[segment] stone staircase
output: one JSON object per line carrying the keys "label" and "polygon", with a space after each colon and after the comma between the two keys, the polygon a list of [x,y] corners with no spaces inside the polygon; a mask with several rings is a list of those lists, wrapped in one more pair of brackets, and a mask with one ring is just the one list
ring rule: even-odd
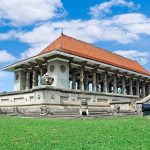
{"label": "stone staircase", "polygon": [[59,110],[53,111],[53,112],[52,116],[63,117],[72,117],[79,116],[79,109],[78,111],[76,110],[69,109],[71,110],[68,109],[66,110]]}
{"label": "stone staircase", "polygon": [[110,106],[111,105],[102,105],[102,106],[95,108],[89,107],[88,112],[89,110],[89,116],[110,116],[112,112],[112,110]]}
{"label": "stone staircase", "polygon": [[150,105],[150,93],[149,95],[139,101],[136,102],[136,104],[149,103]]}

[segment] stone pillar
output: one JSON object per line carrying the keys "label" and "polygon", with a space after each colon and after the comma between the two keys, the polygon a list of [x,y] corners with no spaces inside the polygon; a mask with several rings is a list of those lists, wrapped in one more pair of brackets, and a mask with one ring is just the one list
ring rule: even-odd
{"label": "stone pillar", "polygon": [[148,83],[148,96],[150,93],[150,83]]}
{"label": "stone pillar", "polygon": [[133,79],[131,77],[129,80],[129,88],[130,86],[129,91],[129,95],[133,95]]}
{"label": "stone pillar", "polygon": [[92,90],[96,92],[96,69],[93,70],[92,81]]}
{"label": "stone pillar", "polygon": [[139,96],[139,81],[140,80],[136,79],[136,95]]}
{"label": "stone pillar", "polygon": [[77,89],[80,90],[80,81],[78,79],[77,84]]}
{"label": "stone pillar", "polygon": [[76,77],[75,70],[73,70],[72,73],[72,89],[76,89]]}
{"label": "stone pillar", "polygon": [[107,79],[108,81],[107,76],[107,72],[105,72],[104,75],[104,80],[103,78],[104,82],[103,80],[104,86],[103,90],[104,89],[103,93],[104,92],[107,93],[108,92],[107,83],[108,83]]}
{"label": "stone pillar", "polygon": [[41,78],[44,74],[44,70],[42,66],[41,65],[40,72],[40,76]]}
{"label": "stone pillar", "polygon": [[125,95],[126,94],[125,90],[126,88],[125,81],[125,77],[123,75],[122,80],[122,94]]}
{"label": "stone pillar", "polygon": [[84,90],[84,68],[83,65],[80,69],[80,90]]}
{"label": "stone pillar", "polygon": [[117,75],[114,75],[113,86],[113,90],[116,95],[117,93]]}
{"label": "stone pillar", "polygon": [[143,80],[142,87],[142,96],[144,99],[145,95],[145,82]]}
{"label": "stone pillar", "polygon": [[30,72],[27,71],[26,76],[26,89],[30,89]]}
{"label": "stone pillar", "polygon": [[100,79],[100,75],[101,74],[97,73],[96,78],[96,91],[99,91],[99,85]]}
{"label": "stone pillar", "polygon": [[33,70],[33,87],[39,86],[38,85],[38,75],[36,70]]}
{"label": "stone pillar", "polygon": [[87,90],[89,90],[88,78],[88,74],[89,73],[85,72],[85,79],[84,83],[85,85],[84,89]]}

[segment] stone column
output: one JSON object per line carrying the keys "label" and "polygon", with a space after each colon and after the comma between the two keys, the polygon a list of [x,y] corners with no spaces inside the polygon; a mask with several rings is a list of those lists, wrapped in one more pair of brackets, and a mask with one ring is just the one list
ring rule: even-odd
{"label": "stone column", "polygon": [[84,68],[83,65],[80,69],[80,90],[84,90]]}
{"label": "stone column", "polygon": [[143,80],[142,87],[142,96],[144,99],[145,95],[145,82]]}
{"label": "stone column", "polygon": [[129,95],[133,95],[133,79],[131,77],[129,80]]}
{"label": "stone column", "polygon": [[148,83],[148,96],[150,93],[150,83]]}
{"label": "stone column", "polygon": [[139,96],[139,81],[140,80],[136,79],[136,95]]}
{"label": "stone column", "polygon": [[104,75],[104,80],[103,78],[104,82],[103,80],[104,86],[103,90],[104,89],[103,93],[104,92],[107,93],[108,92],[107,83],[108,83],[107,79],[108,81],[107,76],[107,72],[105,72]]}
{"label": "stone column", "polygon": [[125,77],[123,75],[122,80],[122,94],[125,95],[126,94],[125,90],[126,88],[125,81]]}
{"label": "stone column", "polygon": [[38,75],[36,70],[33,70],[33,87],[39,86],[38,85]]}
{"label": "stone column", "polygon": [[116,95],[117,93],[117,75],[114,75],[113,86],[113,90]]}
{"label": "stone column", "polygon": [[75,70],[73,70],[72,73],[72,89],[76,89],[76,77]]}
{"label": "stone column", "polygon": [[96,91],[96,69],[93,70],[92,81],[92,87],[93,91],[97,92]]}
{"label": "stone column", "polygon": [[88,74],[89,73],[85,72],[85,79],[84,83],[85,85],[84,89],[87,90],[89,90],[88,78]]}
{"label": "stone column", "polygon": [[41,78],[44,74],[44,70],[42,66],[39,67],[41,67],[40,70],[40,76]]}
{"label": "stone column", "polygon": [[96,78],[96,91],[99,91],[99,85],[100,79],[100,75],[101,74],[97,73]]}
{"label": "stone column", "polygon": [[81,81],[77,80],[77,89],[80,90],[80,82]]}
{"label": "stone column", "polygon": [[30,72],[27,71],[26,76],[26,89],[30,89]]}

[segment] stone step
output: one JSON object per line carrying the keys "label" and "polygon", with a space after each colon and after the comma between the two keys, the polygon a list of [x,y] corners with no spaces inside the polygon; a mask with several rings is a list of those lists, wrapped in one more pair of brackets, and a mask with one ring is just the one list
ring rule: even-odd
{"label": "stone step", "polygon": [[79,115],[79,109],[73,109],[75,110],[69,109],[66,109],[62,110],[53,110],[52,113],[54,115],[58,115],[62,116],[69,115]]}
{"label": "stone step", "polygon": [[112,110],[110,109],[95,109],[97,110],[91,109],[93,110],[89,109],[87,110],[90,112],[110,112]]}
{"label": "stone step", "polygon": [[79,113],[74,113],[67,112],[63,113],[53,113],[53,115],[79,115]]}
{"label": "stone step", "polygon": [[135,113],[135,111],[133,110],[121,110],[118,112],[123,113]]}
{"label": "stone step", "polygon": [[110,117],[114,115],[110,114],[93,114],[95,115],[89,114],[88,117],[95,117],[93,118],[98,117],[96,118],[101,117]]}
{"label": "stone step", "polygon": [[95,112],[89,112],[89,115],[96,115],[107,114],[111,114],[107,112],[98,111],[100,112],[97,111]]}

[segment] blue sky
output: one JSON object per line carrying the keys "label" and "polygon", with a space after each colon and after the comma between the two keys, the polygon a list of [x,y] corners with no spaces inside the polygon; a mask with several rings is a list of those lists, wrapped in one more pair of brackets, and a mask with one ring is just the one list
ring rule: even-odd
{"label": "blue sky", "polygon": [[[150,70],[150,10],[150,1],[148,0],[100,0],[70,0],[72,1],[64,0],[10,0],[12,1],[4,0],[0,0],[0,66],[1,68],[8,64],[10,64],[22,59],[35,55],[48,45],[60,35],[62,28],[64,33],[65,34],[85,41],[93,44],[99,47],[106,49],[124,56],[138,61],[148,70]],[[0,71],[0,91],[9,91],[13,89],[13,74],[9,72],[4,72]]]}

